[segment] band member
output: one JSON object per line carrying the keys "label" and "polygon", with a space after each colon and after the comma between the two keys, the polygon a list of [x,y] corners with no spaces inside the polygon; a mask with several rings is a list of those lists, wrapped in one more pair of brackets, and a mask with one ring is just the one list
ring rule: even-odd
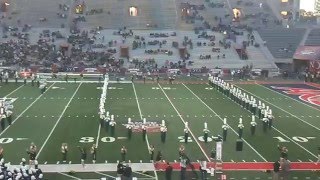
{"label": "band member", "polygon": [[204,136],[204,142],[207,143],[208,139],[208,133],[210,132],[207,127],[207,123],[205,121],[204,126],[204,130],[203,128]]}
{"label": "band member", "polygon": [[222,127],[223,131],[223,141],[226,141],[227,137],[227,131],[229,127],[227,124],[227,120],[228,119],[224,118],[224,123]]}
{"label": "band member", "polygon": [[272,111],[270,108],[267,116],[269,121],[268,126],[271,131],[273,123],[274,116],[272,115]]}
{"label": "band member", "polygon": [[255,116],[256,115],[252,114],[252,120],[250,124],[251,124],[251,135],[254,135],[255,133],[257,123],[255,121]]}
{"label": "band member", "polygon": [[62,143],[61,148],[62,158],[63,162],[66,162],[67,160],[68,147],[67,143]]}
{"label": "band member", "polygon": [[94,165],[96,162],[97,148],[96,144],[93,144],[90,150],[90,152],[92,156],[92,161]]}
{"label": "band member", "polygon": [[105,126],[106,132],[108,132],[110,125],[110,118],[109,111],[106,112],[105,121]]}
{"label": "band member", "polygon": [[132,134],[133,124],[131,123],[127,125],[128,135],[128,139],[131,140]]}
{"label": "band member", "polygon": [[5,120],[7,116],[6,117],[6,113],[5,109],[4,104],[1,103],[0,106],[0,121],[2,132],[5,128]]}
{"label": "band member", "polygon": [[239,139],[241,139],[243,134],[243,130],[244,126],[242,122],[242,118],[239,118],[238,131]]}
{"label": "band member", "polygon": [[269,120],[265,114],[263,120],[262,118],[263,124],[263,131],[266,132],[267,132],[269,121]]}
{"label": "band member", "polygon": [[115,133],[115,127],[116,123],[114,119],[114,115],[111,115],[111,119],[109,125],[110,123],[110,129],[111,133],[110,131],[111,137],[114,137]]}
{"label": "band member", "polygon": [[167,128],[165,124],[165,122],[163,119],[162,122],[160,129],[161,135],[161,142],[164,143],[165,143],[166,139]]}
{"label": "band member", "polygon": [[185,123],[184,136],[184,140],[186,144],[188,141],[189,135],[188,122]]}

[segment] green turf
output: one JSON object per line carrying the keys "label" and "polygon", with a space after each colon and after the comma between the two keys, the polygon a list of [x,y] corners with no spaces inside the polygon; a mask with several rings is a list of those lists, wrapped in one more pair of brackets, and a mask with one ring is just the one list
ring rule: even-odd
{"label": "green turf", "polygon": [[[320,127],[318,115],[319,111],[257,85],[238,85],[267,101],[266,104],[271,107],[276,118],[275,125],[276,130],[272,130],[264,134],[259,120],[255,137],[250,135],[250,126],[251,114],[229,99],[206,84],[176,84],[172,85],[164,84],[147,84],[137,83],[133,86],[132,84],[109,84],[117,89],[109,89],[106,102],[106,109],[115,115],[116,127],[115,139],[110,138],[110,132],[106,132],[103,126],[98,134],[99,124],[98,108],[101,89],[96,88],[102,85],[97,83],[54,83],[45,94],[40,95],[40,90],[30,84],[20,87],[21,84],[10,83],[0,85],[0,96],[2,97],[19,88],[8,97],[17,99],[14,103],[14,124],[1,133],[0,142],[5,151],[5,159],[13,164],[19,163],[22,157],[27,157],[26,150],[31,142],[35,143],[40,151],[38,159],[40,163],[46,162],[50,164],[62,163],[60,149],[61,143],[69,143],[68,163],[80,163],[80,154],[77,146],[84,146],[89,150],[93,143],[98,143],[98,163],[115,162],[121,158],[120,153],[121,146],[125,145],[129,151],[125,160],[135,162],[149,162],[148,145],[155,145],[156,152],[160,150],[163,154],[163,159],[170,161],[178,160],[178,149],[181,144],[186,145],[186,152],[192,161],[208,157],[215,142],[203,143],[199,137],[203,136],[203,125],[206,121],[210,130],[210,136],[215,136],[222,133],[222,118],[227,117],[228,123],[231,127],[228,131],[227,141],[223,143],[223,161],[249,162],[256,161],[273,161],[279,157],[279,153],[276,147],[279,143],[289,147],[289,160],[294,161],[315,161],[316,149],[319,145],[319,134],[318,130],[305,123],[301,119],[314,125]],[[148,121],[160,123],[165,120],[168,128],[167,141],[161,144],[160,133],[148,133],[148,141],[144,143],[141,133],[134,133],[131,140],[126,139],[127,131],[124,126],[129,116],[134,121],[142,121],[140,116],[139,107],[143,118],[144,116]],[[246,141],[243,152],[235,152],[236,133],[239,117],[243,118],[245,128],[243,137]],[[191,142],[186,144],[178,139],[183,133],[185,121],[189,122]],[[305,142],[294,141],[298,137],[316,137]],[[291,142],[281,143],[274,137],[281,137]],[[308,172],[304,173],[297,173],[298,177],[308,176]],[[79,178],[86,178],[87,174],[79,174]],[[248,177],[256,177],[255,173],[249,173]],[[86,163],[91,163],[91,158],[89,154]],[[258,173],[262,177],[268,177],[268,174]],[[92,175],[88,174],[88,178],[95,178],[96,174]],[[243,173],[235,172],[234,178]],[[85,142],[81,142],[81,138],[87,138]],[[58,175],[62,179],[67,177]],[[57,176],[50,173],[48,176]],[[19,140],[16,138],[28,138]]]}

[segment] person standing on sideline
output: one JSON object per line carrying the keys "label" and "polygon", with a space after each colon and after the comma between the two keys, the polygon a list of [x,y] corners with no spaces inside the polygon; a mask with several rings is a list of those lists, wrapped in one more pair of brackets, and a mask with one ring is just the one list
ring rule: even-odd
{"label": "person standing on sideline", "polygon": [[171,163],[167,162],[167,166],[165,170],[165,174],[166,180],[171,180],[171,179],[173,168],[170,164]]}
{"label": "person standing on sideline", "polygon": [[97,148],[96,144],[93,144],[90,150],[91,156],[92,154],[92,163],[95,164],[96,162]]}
{"label": "person standing on sideline", "polygon": [[207,161],[204,159],[203,158],[200,162],[200,166],[201,180],[206,180],[207,178]]}
{"label": "person standing on sideline", "polygon": [[143,141],[146,141],[146,137],[147,131],[146,127],[143,123],[142,128],[142,137]]}
{"label": "person standing on sideline", "polygon": [[320,161],[320,147],[318,147],[318,161],[317,159],[316,166]]}
{"label": "person standing on sideline", "polygon": [[64,163],[67,161],[67,157],[68,149],[67,143],[62,143],[61,150],[62,155],[62,159]]}
{"label": "person standing on sideline", "polygon": [[123,161],[125,161],[127,152],[127,150],[125,146],[122,146],[121,151],[120,149],[121,155],[122,162]]}
{"label": "person standing on sideline", "polygon": [[151,145],[149,149],[150,158],[150,162],[153,162],[154,158],[154,149],[155,151],[154,145]]}
{"label": "person standing on sideline", "polygon": [[188,141],[189,135],[188,122],[185,123],[184,136],[184,142],[187,143]]}
{"label": "person standing on sideline", "polygon": [[78,147],[80,151],[81,157],[81,163],[84,168],[85,166],[85,162],[87,155],[85,147],[81,147],[79,145]]}
{"label": "person standing on sideline", "polygon": [[282,173],[281,171],[281,176],[283,180],[287,180],[291,179],[289,177],[290,172],[290,168],[291,162],[286,158],[282,158],[281,161],[280,166],[281,164],[281,169]]}
{"label": "person standing on sideline", "polygon": [[29,150],[27,150],[27,154],[29,154],[29,164],[32,165],[34,164],[35,159],[37,155],[37,146],[32,142],[29,148]]}
{"label": "person standing on sideline", "polygon": [[182,180],[186,180],[186,175],[187,161],[186,163],[187,160],[185,156],[186,155],[184,155],[180,157],[180,164],[181,170],[180,179]]}
{"label": "person standing on sideline", "polygon": [[280,165],[280,161],[278,160],[274,162],[273,167],[274,171],[273,172],[273,180],[279,180],[279,175]]}

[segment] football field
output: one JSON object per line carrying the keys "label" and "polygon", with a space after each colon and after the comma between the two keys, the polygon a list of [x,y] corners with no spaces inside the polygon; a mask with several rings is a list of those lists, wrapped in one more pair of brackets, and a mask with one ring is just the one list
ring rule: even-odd
{"label": "football field", "polygon": [[[192,162],[204,159],[210,161],[211,150],[215,147],[215,138],[222,133],[223,118],[226,118],[229,126],[227,139],[223,144],[222,159],[225,164],[229,165],[225,172],[228,179],[268,179],[273,175],[259,170],[260,165],[264,167],[278,159],[280,155],[277,145],[286,146],[289,150],[288,154],[289,160],[302,171],[290,173],[291,179],[320,179],[320,174],[311,170],[320,168],[320,164],[315,165],[320,145],[320,90],[316,85],[273,83],[259,84],[252,82],[234,84],[263,102],[272,109],[275,118],[272,129],[264,133],[261,121],[257,119],[257,129],[255,135],[251,135],[250,131],[251,113],[203,81],[198,83],[182,82],[172,84],[151,82],[121,83],[111,82],[108,87],[105,108],[115,117],[116,125],[114,137],[104,126],[100,126],[98,112],[102,83],[76,82],[48,82],[46,93],[41,94],[38,87],[32,87],[30,83],[24,84],[16,83],[0,83],[0,98],[4,97],[13,101],[14,109],[12,125],[5,128],[0,134],[0,144],[4,150],[4,159],[12,164],[19,164],[22,158],[28,158],[26,151],[32,141],[38,148],[37,158],[41,168],[42,164],[58,166],[80,164],[80,153],[78,146],[87,148],[88,157],[85,164],[92,164],[92,158],[90,154],[90,148],[94,143],[98,147],[96,165],[107,163],[116,163],[121,160],[120,148],[124,145],[127,149],[126,162],[137,163],[150,163],[149,146],[155,145],[155,157],[158,151],[162,152],[162,159],[171,162],[179,162],[178,150],[180,145],[184,145],[186,153]],[[46,173],[45,177],[49,179],[95,179],[103,177],[112,178],[117,177],[115,172],[98,171],[100,172],[81,172],[73,174],[61,173]],[[164,173],[157,168],[147,174],[143,174],[139,171],[135,172],[135,176],[144,179],[164,179]],[[238,137],[238,126],[240,117],[242,117],[244,126],[243,142],[243,151],[236,151],[236,141]],[[165,143],[161,143],[159,128],[163,119],[168,129]],[[62,143],[67,143],[69,148],[67,163],[62,162],[62,155],[60,149]],[[141,130],[142,118],[146,118],[148,125],[147,137],[144,142]],[[129,140],[126,126],[129,117],[135,125],[132,136]],[[203,142],[204,122],[208,122],[209,134],[208,143]],[[190,129],[188,143],[184,143],[184,129],[187,121]],[[249,171],[234,171],[231,167],[241,168],[246,164],[250,164]],[[179,179],[179,172],[174,172],[174,179]],[[215,176],[210,179],[220,179],[220,176]],[[300,165],[306,165],[302,169]]]}

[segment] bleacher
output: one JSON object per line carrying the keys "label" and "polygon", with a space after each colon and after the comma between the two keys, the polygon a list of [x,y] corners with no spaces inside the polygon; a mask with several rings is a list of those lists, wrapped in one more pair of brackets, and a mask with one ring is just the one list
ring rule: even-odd
{"label": "bleacher", "polygon": [[295,51],[299,45],[306,31],[307,30],[303,28],[289,29],[284,28],[281,28],[277,29],[262,29],[258,30],[258,32],[263,40],[264,41],[265,41],[267,47],[275,59],[276,58],[292,58]]}
{"label": "bleacher", "polygon": [[307,40],[306,38],[305,45],[308,46],[319,46],[320,44],[320,29],[312,29],[308,35]]}

